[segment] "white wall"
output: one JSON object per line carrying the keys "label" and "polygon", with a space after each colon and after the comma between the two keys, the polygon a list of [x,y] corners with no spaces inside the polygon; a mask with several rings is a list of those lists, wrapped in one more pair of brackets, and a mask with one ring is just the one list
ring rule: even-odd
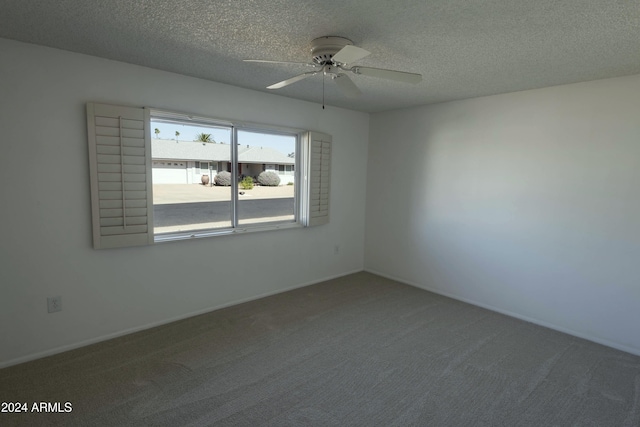
{"label": "white wall", "polygon": [[[321,109],[319,105],[98,58],[0,39],[0,132],[2,156],[0,171],[2,237],[0,243],[0,367],[118,334],[231,303],[363,269],[363,258],[366,158],[368,138],[368,114],[333,108]],[[334,135],[332,179],[335,184],[331,198],[331,223],[326,226],[160,244],[148,247],[96,251],[91,248],[90,195],[85,104],[90,101],[153,107],[275,125],[310,129]],[[46,313],[46,296],[62,295],[63,311],[53,314]],[[334,255],[334,245],[340,245],[340,255]],[[30,171],[28,180],[22,179],[24,170]]]}
{"label": "white wall", "polygon": [[632,76],[461,101],[373,115],[371,119],[368,169],[365,268],[428,289],[505,312],[638,354],[640,354],[640,95],[640,76]]}

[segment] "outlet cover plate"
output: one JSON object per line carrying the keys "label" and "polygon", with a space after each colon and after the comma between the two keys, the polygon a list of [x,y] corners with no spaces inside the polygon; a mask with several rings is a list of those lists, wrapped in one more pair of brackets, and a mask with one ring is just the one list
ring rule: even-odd
{"label": "outlet cover plate", "polygon": [[57,312],[62,310],[62,303],[61,296],[56,296],[58,297],[51,297],[47,298],[47,303],[48,313],[50,313]]}

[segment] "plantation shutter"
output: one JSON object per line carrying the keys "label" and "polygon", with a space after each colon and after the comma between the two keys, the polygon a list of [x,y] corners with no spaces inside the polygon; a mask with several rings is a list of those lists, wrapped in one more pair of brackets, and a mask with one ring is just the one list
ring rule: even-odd
{"label": "plantation shutter", "polygon": [[330,174],[331,150],[332,137],[326,134],[315,132],[308,132],[309,144],[309,213],[308,226],[315,226],[329,223]]}
{"label": "plantation shutter", "polygon": [[153,210],[151,180],[151,151],[149,126],[150,118],[149,109],[89,103],[87,107],[88,135],[92,207],[93,241],[95,249],[110,248],[153,244]]}

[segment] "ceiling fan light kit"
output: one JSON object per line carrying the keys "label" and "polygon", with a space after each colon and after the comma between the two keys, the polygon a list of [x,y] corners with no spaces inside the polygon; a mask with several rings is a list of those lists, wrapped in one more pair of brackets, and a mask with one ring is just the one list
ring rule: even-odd
{"label": "ceiling fan light kit", "polygon": [[422,81],[422,76],[418,74],[378,68],[354,66],[351,64],[371,54],[368,51],[353,45],[352,41],[343,37],[331,36],[324,36],[312,40],[311,45],[312,62],[308,63],[270,60],[245,60],[245,62],[252,62],[282,64],[294,64],[305,65],[315,68],[315,70],[303,73],[283,81],[270,85],[266,89],[279,89],[299,81],[321,73],[335,81],[340,90],[347,96],[354,97],[361,96],[361,92],[352,80],[343,72],[350,72],[357,75],[361,75],[414,84]]}

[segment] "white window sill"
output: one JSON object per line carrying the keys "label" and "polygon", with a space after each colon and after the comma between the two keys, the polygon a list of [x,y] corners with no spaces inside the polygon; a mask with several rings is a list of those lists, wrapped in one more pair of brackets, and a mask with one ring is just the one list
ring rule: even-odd
{"label": "white window sill", "polygon": [[184,240],[240,234],[288,229],[300,228],[304,228],[304,226],[297,222],[283,222],[279,223],[259,224],[244,225],[234,229],[232,228],[228,228],[217,230],[202,230],[162,234],[154,236],[154,243],[162,243],[166,242]]}

